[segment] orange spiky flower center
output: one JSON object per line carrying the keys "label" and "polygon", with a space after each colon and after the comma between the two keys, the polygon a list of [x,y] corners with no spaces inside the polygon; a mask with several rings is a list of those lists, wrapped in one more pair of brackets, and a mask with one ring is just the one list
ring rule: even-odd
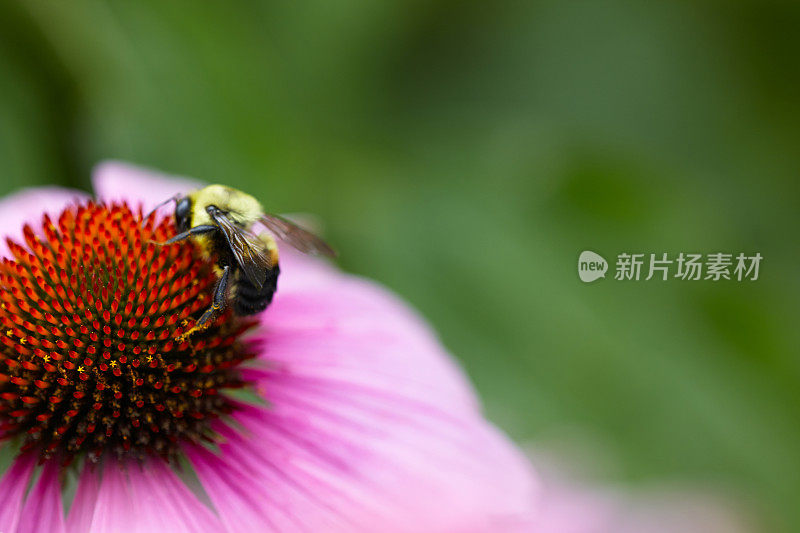
{"label": "orange spiky flower center", "polygon": [[0,438],[22,437],[24,448],[39,448],[44,458],[59,454],[66,461],[85,452],[94,460],[108,451],[118,456],[176,455],[182,442],[214,438],[208,421],[231,411],[233,403],[220,391],[243,386],[236,365],[251,357],[238,338],[249,327],[225,314],[209,328],[181,341],[176,340],[210,304],[216,280],[212,265],[191,240],[161,247],[156,244],[176,234],[172,219],[143,218],[124,204],[67,206],[55,222],[45,215],[39,235],[29,225],[24,226],[24,245],[9,240],[10,258],[3,258],[0,269]]}

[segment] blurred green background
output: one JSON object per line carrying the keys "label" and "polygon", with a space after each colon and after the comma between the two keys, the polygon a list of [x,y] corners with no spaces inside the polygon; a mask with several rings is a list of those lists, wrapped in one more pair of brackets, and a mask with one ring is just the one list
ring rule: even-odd
{"label": "blurred green background", "polygon": [[[55,183],[88,189],[90,170],[99,159],[116,158],[231,185],[256,194],[272,211],[319,213],[346,269],[382,281],[419,308],[462,362],[483,397],[489,417],[522,444],[586,447],[606,459],[600,479],[637,488],[686,482],[730,495],[763,515],[769,531],[800,529],[800,308],[798,217],[800,196],[800,8],[796,2],[495,2],[426,0],[371,2],[62,2],[38,0],[0,3],[0,194],[25,186]],[[757,282],[579,282],[576,256],[586,248],[612,260],[619,252],[760,252],[764,258]]]}

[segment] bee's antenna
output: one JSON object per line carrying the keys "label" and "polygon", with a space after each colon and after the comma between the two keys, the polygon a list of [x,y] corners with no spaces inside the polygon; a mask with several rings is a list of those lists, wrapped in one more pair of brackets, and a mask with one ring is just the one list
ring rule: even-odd
{"label": "bee's antenna", "polygon": [[158,204],[149,212],[147,214],[142,220],[146,220],[152,215],[160,208],[169,203],[173,201],[177,203],[181,197],[180,192]]}

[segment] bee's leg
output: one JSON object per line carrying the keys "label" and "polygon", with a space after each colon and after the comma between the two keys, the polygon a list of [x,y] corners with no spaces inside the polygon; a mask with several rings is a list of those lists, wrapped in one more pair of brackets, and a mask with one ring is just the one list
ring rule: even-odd
{"label": "bee's leg", "polygon": [[186,231],[176,235],[168,240],[162,243],[151,241],[159,245],[165,245],[172,244],[179,241],[183,240],[191,236],[200,234],[207,233],[218,230],[218,227],[214,225],[198,225]]}
{"label": "bee's leg", "polygon": [[227,300],[226,295],[229,282],[230,272],[230,265],[223,267],[222,274],[216,286],[212,306],[206,310],[194,326],[177,338],[178,342],[186,339],[195,332],[203,330],[209,327],[224,308]]}
{"label": "bee's leg", "polygon": [[142,220],[146,220],[161,207],[172,201],[178,202],[181,198],[181,194],[177,194],[161,202],[154,207],[144,216]]}
{"label": "bee's leg", "polygon": [[195,327],[198,328],[203,328],[207,327],[207,324],[221,312],[225,306],[226,302],[226,294],[229,281],[230,270],[230,266],[225,266],[221,276],[216,287],[212,305],[201,317],[198,321]]}

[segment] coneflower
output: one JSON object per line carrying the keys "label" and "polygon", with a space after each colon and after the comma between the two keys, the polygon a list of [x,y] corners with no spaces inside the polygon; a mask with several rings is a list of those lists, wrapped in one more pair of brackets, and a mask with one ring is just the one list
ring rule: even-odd
{"label": "coneflower", "polygon": [[[526,459],[482,417],[469,384],[422,321],[387,291],[367,281],[343,274],[329,265],[282,250],[282,276],[273,306],[252,321],[222,315],[210,329],[177,341],[208,305],[216,279],[210,264],[190,241],[158,247],[176,231],[172,219],[141,216],[158,201],[198,186],[113,163],[101,166],[95,177],[96,201],[67,190],[28,190],[2,201],[0,219],[8,238],[0,271],[0,434],[16,456],[0,482],[0,531],[4,533],[39,531],[507,531],[532,527],[535,482]],[[73,498],[64,488],[77,479]]]}

